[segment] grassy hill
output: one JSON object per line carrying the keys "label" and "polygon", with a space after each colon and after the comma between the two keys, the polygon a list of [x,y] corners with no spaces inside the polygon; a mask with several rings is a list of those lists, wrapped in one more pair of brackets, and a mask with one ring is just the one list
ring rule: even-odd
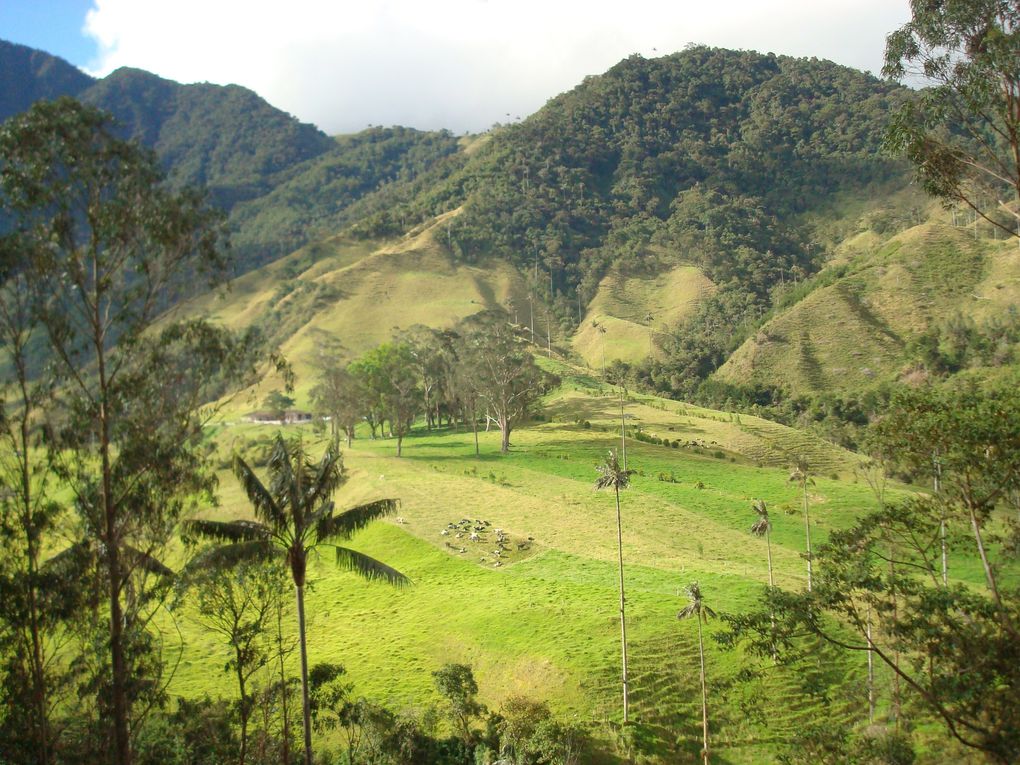
{"label": "grassy hill", "polygon": [[[399,592],[335,570],[326,554],[314,565],[308,602],[310,660],[344,663],[355,691],[399,709],[439,702],[429,674],[447,661],[472,664],[484,703],[495,709],[512,693],[547,699],[558,713],[589,726],[608,746],[612,721],[619,719],[619,625],[617,616],[615,514],[612,495],[592,491],[595,464],[619,442],[618,397],[592,379],[559,365],[565,384],[545,400],[547,421],[516,431],[511,455],[499,457],[497,433],[482,434],[482,457],[475,459],[470,432],[415,430],[398,460],[392,440],[359,438],[344,457],[351,479],[339,501],[342,506],[385,496],[401,498],[400,517],[361,532],[353,546],[393,565],[413,579],[413,587]],[[714,609],[733,612],[749,607],[767,580],[764,541],[750,535],[752,499],[765,497],[774,513],[773,552],[779,584],[796,589],[804,584],[803,529],[797,488],[786,479],[789,455],[806,455],[818,466],[819,477],[811,492],[816,543],[875,503],[868,487],[854,476],[857,457],[819,439],[766,421],[707,410],[643,395],[627,401],[628,428],[681,441],[677,448],[628,439],[628,465],[638,471],[622,496],[634,718],[643,723],[655,761],[696,761],[700,723],[695,625],[676,621],[679,587],[697,579]],[[862,667],[834,657],[814,668],[775,669],[748,683],[736,682],[746,658],[708,643],[715,743],[724,762],[775,762],[779,750],[813,715],[852,725],[866,717],[866,703],[852,679]],[[170,692],[190,696],[229,691],[229,676],[222,672],[223,648],[183,616],[184,652]],[[496,561],[491,530],[476,542],[440,533],[463,518],[488,522],[510,535],[510,551]],[[219,426],[220,443],[240,447],[268,439],[274,430],[227,421]],[[222,475],[222,505],[211,513],[222,518],[244,517],[248,511],[233,478]],[[826,671],[838,677],[839,696],[827,703],[808,689]],[[962,559],[953,562],[953,573],[964,581],[981,581],[978,561]],[[768,698],[767,720],[743,711]]]}
{"label": "grassy hill", "polygon": [[[600,282],[595,296],[588,305],[586,314],[571,340],[572,347],[590,367],[600,369],[603,358],[603,342],[606,363],[617,359],[636,364],[654,351],[653,335],[663,327],[675,324],[690,315],[700,300],[716,288],[698,267],[687,265],[680,265],[662,272],[647,274],[628,274],[618,267],[612,269]],[[605,335],[596,327],[596,323],[606,329]]]}
{"label": "grassy hill", "polygon": [[900,378],[913,372],[918,359],[910,345],[921,333],[955,314],[979,320],[1007,316],[1011,306],[1020,305],[1020,255],[1014,242],[991,239],[939,222],[928,222],[882,242],[859,243],[865,251],[817,278],[820,285],[764,324],[717,371],[714,378],[733,383],[781,384],[792,392],[855,391]]}

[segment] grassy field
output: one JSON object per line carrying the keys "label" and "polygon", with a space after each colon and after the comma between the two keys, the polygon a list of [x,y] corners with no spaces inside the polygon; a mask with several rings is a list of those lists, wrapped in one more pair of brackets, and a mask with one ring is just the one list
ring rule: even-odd
{"label": "grassy field", "polygon": [[[466,662],[473,666],[483,702],[494,709],[514,693],[548,700],[558,714],[589,724],[603,736],[620,717],[619,648],[615,507],[612,494],[593,492],[596,464],[619,443],[619,399],[589,378],[566,375],[564,386],[546,400],[545,420],[514,432],[512,454],[498,455],[498,432],[481,433],[481,456],[476,458],[470,432],[417,430],[405,441],[404,458],[396,459],[393,440],[360,438],[344,457],[351,479],[341,492],[340,506],[388,496],[401,499],[400,517],[369,527],[352,545],[397,567],[413,580],[413,587],[397,591],[335,570],[327,551],[314,565],[308,603],[310,660],[343,663],[357,692],[401,710],[438,702],[430,673],[446,662]],[[638,471],[622,496],[633,712],[666,762],[697,758],[700,717],[695,624],[674,618],[683,603],[679,588],[697,579],[714,609],[735,613],[752,605],[767,580],[765,542],[750,535],[752,499],[766,498],[774,518],[773,553],[779,585],[796,589],[805,584],[804,534],[798,489],[789,483],[786,455],[800,453],[823,466],[810,493],[815,544],[876,502],[866,484],[853,476],[858,457],[810,436],[773,424],[642,396],[626,401],[628,428],[681,441],[679,448],[627,440],[628,467]],[[733,682],[745,659],[710,642],[708,664],[713,696],[713,727],[721,762],[770,762],[778,752],[776,744],[819,714],[833,721],[860,721],[865,706],[858,687],[844,684],[853,701],[828,705],[804,692],[812,677],[776,670],[747,685]],[[222,645],[184,617],[184,655],[170,691],[187,696],[232,692]],[[228,519],[248,514],[232,476],[224,474],[221,506],[209,514]],[[227,422],[218,434],[225,445],[272,437],[273,430]],[[464,519],[489,523],[480,541],[441,532]],[[499,561],[492,555],[495,527],[510,535],[510,550]],[[844,659],[820,660],[818,671],[860,672]],[[953,572],[967,580],[981,576],[973,561],[958,561]],[[768,725],[752,711],[768,699]]]}
{"label": "grassy field", "polygon": [[[692,312],[700,301],[716,288],[700,269],[693,266],[678,266],[664,272],[653,274],[624,274],[616,267],[601,280],[597,293],[590,303],[585,316],[571,340],[572,347],[592,369],[601,369],[603,353],[607,364],[617,359],[630,363],[640,362],[653,351],[653,335],[664,327],[674,324]],[[599,332],[593,321],[606,328],[606,333]]]}
{"label": "grassy field", "polygon": [[739,348],[714,375],[721,380],[736,383],[782,383],[792,392],[854,390],[891,380],[907,370],[909,343],[930,325],[958,314],[979,319],[1005,316],[1010,307],[1020,305],[1020,253],[1013,242],[974,237],[970,232],[941,223],[928,223],[910,229],[881,244],[873,238],[863,244],[869,251],[858,253],[847,274],[833,284],[816,290],[769,322]]}

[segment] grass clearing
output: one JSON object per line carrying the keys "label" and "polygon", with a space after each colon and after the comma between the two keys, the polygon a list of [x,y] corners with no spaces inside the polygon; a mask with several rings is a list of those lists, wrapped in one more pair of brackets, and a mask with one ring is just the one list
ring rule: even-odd
{"label": "grass clearing", "polygon": [[[472,664],[484,703],[493,708],[516,692],[548,700],[556,712],[606,731],[606,722],[619,719],[619,634],[614,501],[610,492],[594,493],[595,465],[618,443],[618,400],[588,378],[567,376],[563,388],[548,397],[546,412],[552,420],[515,430],[511,455],[498,455],[498,432],[480,433],[482,455],[476,459],[470,432],[417,430],[405,441],[404,458],[396,459],[394,440],[359,438],[344,457],[351,479],[338,498],[340,507],[386,496],[401,498],[400,518],[370,526],[351,545],[400,569],[414,581],[413,587],[399,591],[335,570],[327,551],[313,564],[307,601],[310,660],[345,664],[356,691],[398,709],[438,703],[430,673],[447,661]],[[843,467],[840,480],[820,476],[811,491],[814,542],[875,505],[869,488],[850,479],[855,456],[780,426],[640,395],[626,404],[631,428],[706,441],[708,448],[675,448],[628,439],[628,466],[639,471],[622,498],[634,715],[648,726],[663,758],[678,757],[697,745],[699,718],[696,625],[675,621],[683,585],[698,579],[712,607],[724,612],[749,608],[767,580],[764,541],[750,535],[752,499],[764,496],[773,512],[773,555],[778,583],[789,588],[804,587],[803,526],[798,488],[789,483],[786,464],[760,464],[753,449],[791,449],[805,441]],[[734,682],[743,660],[708,641],[709,671],[715,697],[714,727],[718,749],[729,762],[770,762],[776,754],[775,738],[793,732],[812,715],[859,721],[864,702],[831,709],[801,693],[808,679],[775,671],[749,685]],[[175,694],[232,693],[222,646],[184,619],[184,655],[170,691]],[[232,476],[223,474],[221,518],[239,517],[249,512]],[[224,444],[272,438],[273,428],[230,424],[220,434]],[[770,699],[771,733],[741,711],[757,693]],[[477,543],[449,528],[465,519],[490,523]],[[498,526],[510,537],[510,550],[498,560],[492,555],[492,530]],[[954,564],[954,574],[979,581],[980,569],[970,560]],[[841,657],[827,671],[844,671],[857,665]]]}

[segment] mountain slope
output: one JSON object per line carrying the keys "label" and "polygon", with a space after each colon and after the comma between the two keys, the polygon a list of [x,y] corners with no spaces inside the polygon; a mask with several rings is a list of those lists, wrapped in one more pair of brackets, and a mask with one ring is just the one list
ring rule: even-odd
{"label": "mountain slope", "polygon": [[95,83],[93,79],[62,59],[32,48],[0,40],[0,121],[29,108],[36,100],[55,98],[62,95],[76,96]]}
{"label": "mountain slope", "polygon": [[794,394],[828,391],[858,391],[914,373],[921,359],[914,345],[923,333],[956,315],[978,320],[1006,318],[1020,303],[1020,253],[1013,242],[973,237],[971,232],[936,222],[909,229],[869,253],[860,255],[836,272],[841,274],[777,315],[751,337],[714,374],[715,379],[735,384],[780,385]]}

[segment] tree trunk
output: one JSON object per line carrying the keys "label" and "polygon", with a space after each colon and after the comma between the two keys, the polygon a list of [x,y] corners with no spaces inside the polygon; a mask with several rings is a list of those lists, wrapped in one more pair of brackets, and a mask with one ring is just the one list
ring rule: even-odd
{"label": "tree trunk", "polygon": [[807,484],[805,480],[803,487],[803,500],[805,524],[806,536],[807,562],[807,588],[808,592],[812,592],[812,551],[810,533],[809,502],[808,497]]}
{"label": "tree trunk", "polygon": [[308,682],[308,671],[306,641],[306,628],[304,608],[303,585],[296,584],[297,611],[299,631],[303,720],[303,729],[305,758],[305,765],[312,765],[311,725],[310,712],[310,704]]}
{"label": "tree trunk", "polygon": [[[110,610],[110,639],[112,682],[111,692],[116,760],[118,765],[129,765],[132,761],[129,727],[129,702],[127,694],[127,669],[123,641],[124,616],[119,596],[123,577],[119,553],[121,542],[117,525],[117,508],[113,498],[113,480],[111,458],[112,451],[108,404],[108,386],[102,322],[99,313],[100,296],[96,296],[94,304],[93,327],[95,331],[94,344],[96,355],[99,392],[100,455],[101,471],[101,500],[104,518],[104,531],[102,540],[106,547],[107,570]],[[98,284],[98,276],[94,271],[94,283]]]}
{"label": "tree trunk", "polygon": [[499,422],[501,433],[501,453],[505,454],[509,452],[510,444],[511,427],[508,419],[504,419]]}
{"label": "tree trunk", "polygon": [[245,765],[247,752],[247,732],[249,712],[248,698],[247,698],[243,668],[242,657],[242,652],[239,646],[235,644],[235,658],[238,684],[239,682],[240,702],[239,712],[240,718],[240,742],[239,765]]}
{"label": "tree trunk", "polygon": [[707,704],[707,691],[706,674],[701,617],[701,612],[695,614],[698,625],[699,651],[700,661],[700,673],[702,697],[703,727],[703,758],[705,765],[709,764],[709,750]]}
{"label": "tree trunk", "polygon": [[[768,563],[769,585],[771,589],[775,587],[774,581],[773,566],[770,541],[770,533],[768,527],[766,527],[767,559]],[[774,663],[777,662],[776,631],[776,624],[774,611],[770,611],[770,618],[772,645],[772,658]]]}
{"label": "tree trunk", "polygon": [[476,457],[480,456],[479,442],[477,422],[477,418],[472,413],[472,427],[474,439],[475,447],[475,453]]}
{"label": "tree trunk", "polygon": [[277,635],[281,696],[282,729],[282,749],[283,765],[290,765],[290,726],[288,708],[288,695],[284,659],[282,632],[282,605],[278,600],[277,605]]}
{"label": "tree trunk", "polygon": [[616,486],[616,500],[618,535],[619,582],[622,654],[623,713],[623,722],[627,723],[629,719],[629,687],[625,607],[624,573],[622,547],[622,518],[619,494],[619,487]]}

